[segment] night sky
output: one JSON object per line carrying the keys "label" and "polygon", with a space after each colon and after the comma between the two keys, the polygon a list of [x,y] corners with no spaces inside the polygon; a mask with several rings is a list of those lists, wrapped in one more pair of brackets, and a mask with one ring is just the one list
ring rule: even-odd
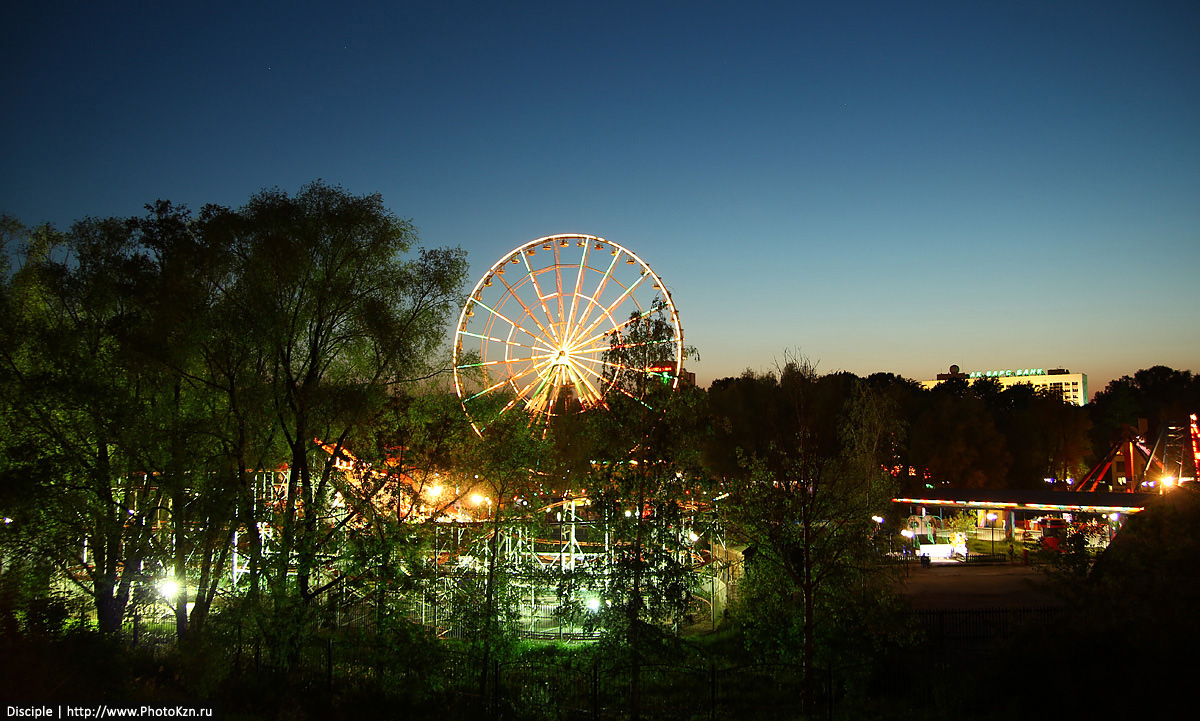
{"label": "night sky", "polygon": [[1157,364],[1200,372],[1200,2],[729,2],[379,3],[48,2],[6,3],[0,13],[4,111],[0,116],[0,208],[29,224],[47,221],[63,227],[82,216],[133,215],[158,197],[197,207],[209,202],[238,206],[264,186],[294,191],[317,177],[357,193],[380,192],[389,208],[418,225],[422,245],[464,247],[475,276],[524,241],[566,231],[604,236],[639,253],[668,284],[700,362],[690,364],[701,384],[748,369],[768,370],[791,349],[812,359],[820,371],[891,372],[923,380],[955,363],[968,370],[1064,367],[1087,374],[1093,394],[1114,377]]}

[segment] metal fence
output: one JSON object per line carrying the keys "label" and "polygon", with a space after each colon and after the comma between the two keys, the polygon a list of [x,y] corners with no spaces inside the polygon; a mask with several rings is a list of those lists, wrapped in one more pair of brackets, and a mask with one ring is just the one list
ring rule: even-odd
{"label": "metal fence", "polygon": [[[634,718],[672,720],[753,718],[759,721],[799,718],[803,712],[803,669],[787,663],[729,666],[714,664],[613,663],[566,655],[550,660],[487,660],[434,641],[427,663],[418,666],[400,641],[379,628],[375,608],[345,608],[309,621],[302,632],[292,634],[286,651],[253,622],[224,622],[214,631],[231,675],[283,673],[293,682],[300,678],[306,686],[332,689],[364,684],[388,694],[408,687],[410,694],[434,697],[445,719],[492,718],[566,721]],[[872,694],[920,705],[934,697],[937,674],[958,673],[951,659],[985,652],[1029,629],[1051,628],[1065,613],[1061,608],[982,609],[913,611],[912,620],[922,634],[917,646],[888,662],[875,658],[840,666],[819,666],[814,669],[813,702],[823,717],[841,706],[849,696],[867,687]],[[139,646],[162,654],[175,642],[172,619],[142,617],[131,640]],[[583,641],[598,639],[596,635],[524,633],[519,635],[528,640]]]}

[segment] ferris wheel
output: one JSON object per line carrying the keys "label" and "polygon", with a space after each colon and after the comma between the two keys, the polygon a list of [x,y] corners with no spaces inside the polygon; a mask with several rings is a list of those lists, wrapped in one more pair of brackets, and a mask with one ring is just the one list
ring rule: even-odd
{"label": "ferris wheel", "polygon": [[591,235],[565,234],[539,238],[515,248],[490,267],[475,286],[460,315],[454,345],[454,375],[457,394],[476,431],[482,434],[487,419],[519,409],[529,414],[531,423],[545,423],[553,416],[606,407],[613,393],[636,397],[636,388],[652,377],[676,387],[683,362],[682,329],[668,290],[646,262],[619,244]]}

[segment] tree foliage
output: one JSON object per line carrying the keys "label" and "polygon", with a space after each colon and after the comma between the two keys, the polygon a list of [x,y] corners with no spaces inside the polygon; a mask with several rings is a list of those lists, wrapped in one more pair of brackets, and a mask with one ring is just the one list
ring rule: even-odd
{"label": "tree foliage", "polygon": [[[173,575],[181,591],[173,600],[180,634],[203,623],[240,532],[250,537],[248,560],[252,598],[267,579],[277,602],[292,594],[303,605],[337,579],[314,576],[338,530],[364,514],[361,505],[335,517],[330,505],[340,490],[334,472],[347,438],[361,438],[404,384],[431,373],[433,356],[466,270],[461,250],[419,250],[411,260],[415,229],[386,209],[378,195],[357,196],[317,181],[293,196],[278,190],[262,191],[237,211],[209,205],[196,216],[163,200],[149,206],[145,217],[82,220],[63,233],[48,227],[28,229],[5,217],[3,228],[9,257],[19,242],[19,265],[4,276],[0,391],[10,443],[3,456],[4,505],[28,551],[54,560],[67,576],[88,587],[103,631],[118,632],[134,585]],[[282,463],[288,472],[279,504],[265,503],[263,477]],[[281,531],[271,540],[259,533],[265,519]]]}
{"label": "tree foliage", "polygon": [[805,704],[811,704],[820,637],[835,627],[843,608],[857,602],[864,607],[884,591],[871,569],[881,565],[886,548],[876,543],[877,524],[871,518],[887,513],[892,489],[891,478],[884,472],[899,428],[885,403],[857,378],[846,375],[819,376],[808,362],[791,358],[777,373],[758,375],[751,372],[713,388],[710,399],[718,431],[717,462],[729,469],[735,456],[740,468],[732,478],[729,504],[730,534],[746,544],[746,574],[741,583],[741,615],[748,642],[772,659],[794,659],[803,665]]}
{"label": "tree foliage", "polygon": [[[1105,389],[1095,394],[1088,408],[1093,427],[1091,439],[1095,449],[1102,453],[1133,430],[1143,430],[1151,438],[1156,438],[1163,423],[1185,423],[1190,414],[1200,412],[1200,377],[1194,376],[1191,371],[1174,369],[1160,365],[1136,371],[1132,376],[1127,375],[1111,381]],[[1141,421],[1146,421],[1146,428],[1140,428]]]}

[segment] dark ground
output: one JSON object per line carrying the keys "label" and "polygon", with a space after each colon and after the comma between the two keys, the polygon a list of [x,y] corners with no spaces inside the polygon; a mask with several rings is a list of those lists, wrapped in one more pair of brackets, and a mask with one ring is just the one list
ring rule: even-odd
{"label": "dark ground", "polygon": [[918,562],[911,562],[901,593],[917,609],[1027,608],[1062,605],[1060,601],[1044,589],[1045,579],[1034,567],[1021,565],[976,565],[957,562],[934,562],[929,568],[922,568]]}

